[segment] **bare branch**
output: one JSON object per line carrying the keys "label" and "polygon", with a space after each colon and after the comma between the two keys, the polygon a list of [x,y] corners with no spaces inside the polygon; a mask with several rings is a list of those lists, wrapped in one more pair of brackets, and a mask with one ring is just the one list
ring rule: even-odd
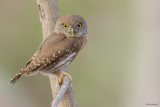
{"label": "bare branch", "polygon": [[57,95],[54,99],[52,103],[52,107],[57,107],[57,106],[59,102],[62,98],[67,90],[68,86],[69,86],[70,82],[69,78],[66,76],[64,77],[63,78],[63,84],[61,86],[60,90]]}
{"label": "bare branch", "polygon": [[[42,23],[43,39],[44,39],[54,31],[55,25],[57,21],[60,16],[59,14],[59,10],[57,0],[36,0],[37,2],[37,3],[39,10],[41,25]],[[56,74],[54,75],[50,75],[49,77],[51,85],[52,92],[53,98],[56,98],[55,102],[59,101],[58,107],[77,107],[77,105],[74,95],[73,89],[71,84],[67,86],[68,80],[69,78],[65,76],[64,79],[62,87],[59,85],[58,80],[58,75],[60,74]],[[58,97],[57,99],[57,93],[60,93],[61,96],[63,95],[62,99]],[[66,86],[66,89],[63,87],[64,86]],[[59,91],[60,89],[60,92]]]}

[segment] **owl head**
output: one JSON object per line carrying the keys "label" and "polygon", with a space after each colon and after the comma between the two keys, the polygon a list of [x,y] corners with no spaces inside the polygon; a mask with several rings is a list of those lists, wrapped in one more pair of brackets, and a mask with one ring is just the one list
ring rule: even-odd
{"label": "owl head", "polygon": [[64,34],[65,36],[69,38],[82,37],[86,36],[86,35],[88,31],[88,25],[84,18],[78,15],[66,15],[62,17],[57,21],[54,32],[60,34]]}

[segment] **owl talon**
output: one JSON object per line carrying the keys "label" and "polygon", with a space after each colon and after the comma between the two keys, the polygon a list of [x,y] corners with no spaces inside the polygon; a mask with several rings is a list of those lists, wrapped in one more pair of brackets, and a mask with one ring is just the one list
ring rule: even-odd
{"label": "owl talon", "polygon": [[66,76],[69,78],[71,84],[72,80],[72,79],[70,75],[71,74],[69,74],[65,72],[64,72],[59,76],[58,81],[61,86],[63,83],[63,77]]}

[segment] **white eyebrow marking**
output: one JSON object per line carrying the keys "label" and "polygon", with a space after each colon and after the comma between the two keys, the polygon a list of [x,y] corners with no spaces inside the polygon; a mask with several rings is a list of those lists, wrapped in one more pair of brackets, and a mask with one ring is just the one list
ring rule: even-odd
{"label": "white eyebrow marking", "polygon": [[61,51],[59,49],[58,53],[60,54]]}

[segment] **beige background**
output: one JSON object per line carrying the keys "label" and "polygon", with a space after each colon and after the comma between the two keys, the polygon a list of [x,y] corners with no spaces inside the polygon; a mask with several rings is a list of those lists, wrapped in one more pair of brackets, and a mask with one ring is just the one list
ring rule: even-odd
{"label": "beige background", "polygon": [[[88,21],[89,27],[89,33],[87,46],[82,50],[74,61],[70,66],[70,74],[72,75],[75,94],[79,107],[152,107],[152,105],[146,105],[149,104],[159,104],[154,107],[160,107],[160,49],[160,4],[160,0],[58,0],[60,8],[61,15],[72,13],[81,15]],[[19,71],[27,62],[39,46],[42,40],[42,34],[37,5],[35,0],[0,0],[0,75],[0,107],[48,107],[52,100],[52,96],[48,77],[40,74],[30,77],[22,77],[15,85],[11,86],[7,84],[11,77]]]}

